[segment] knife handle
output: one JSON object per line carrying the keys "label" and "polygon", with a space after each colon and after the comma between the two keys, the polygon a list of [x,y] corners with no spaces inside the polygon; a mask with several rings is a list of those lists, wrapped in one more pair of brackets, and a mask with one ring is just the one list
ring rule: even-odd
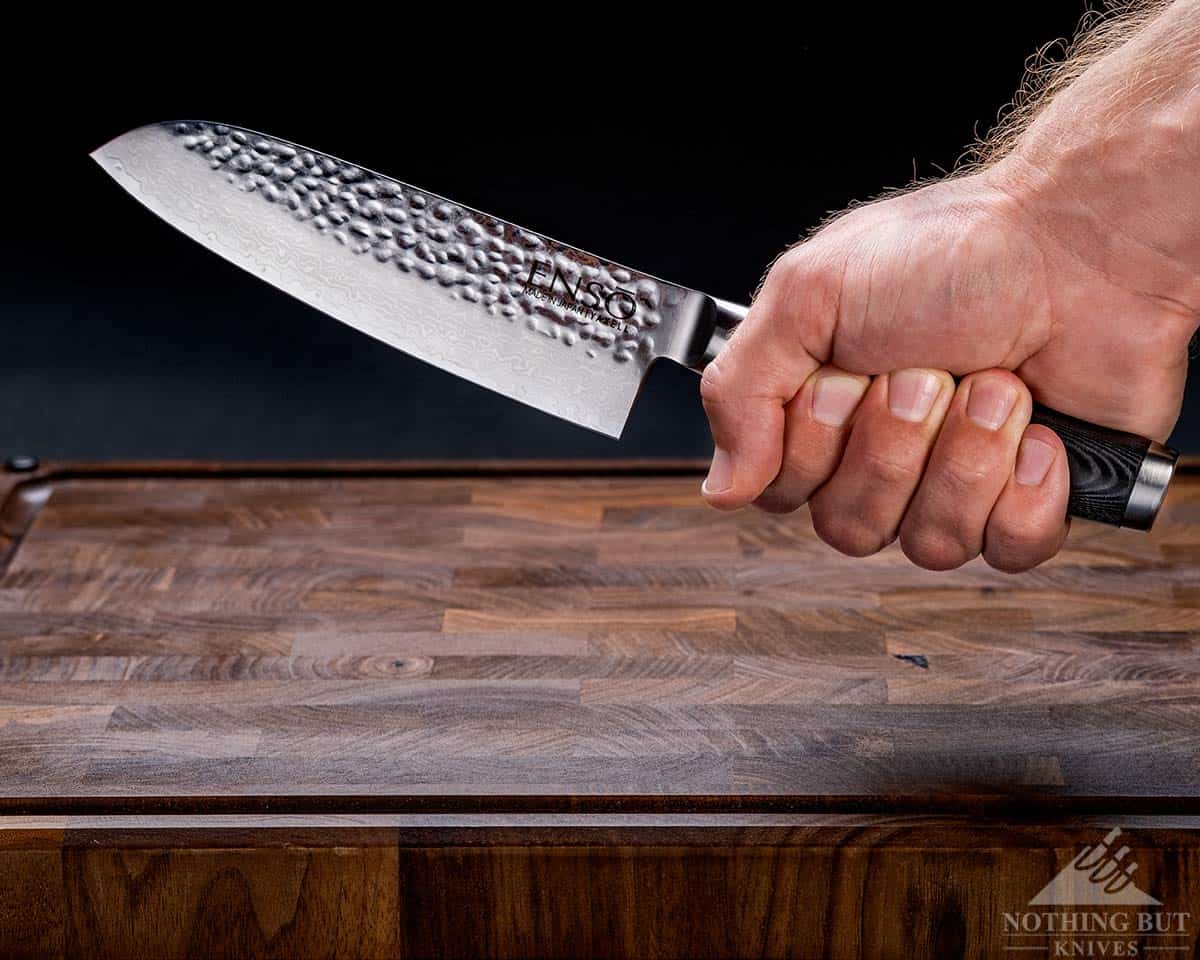
{"label": "knife handle", "polygon": [[1144,437],[1087,422],[1035,403],[1031,421],[1048,427],[1060,436],[1066,450],[1070,474],[1068,513],[1073,516],[1111,525],[1147,531],[1153,525],[1173,474],[1179,454],[1173,449]]}
{"label": "knife handle", "polygon": [[[1068,512],[1071,516],[1120,527],[1149,531],[1158,513],[1174,471],[1179,454],[1173,449],[1144,437],[1083,421],[1035,403],[1030,421],[1049,427],[1060,437],[1066,450],[1070,476]],[[712,333],[695,368],[701,369],[725,347],[730,330],[745,316],[747,307],[712,297],[715,309],[710,315]]]}

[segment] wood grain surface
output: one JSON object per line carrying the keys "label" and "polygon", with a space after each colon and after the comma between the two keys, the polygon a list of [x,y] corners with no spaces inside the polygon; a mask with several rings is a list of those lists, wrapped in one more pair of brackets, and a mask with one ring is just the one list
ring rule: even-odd
{"label": "wood grain surface", "polygon": [[975,563],[948,575],[915,570],[895,546],[868,560],[842,558],[815,539],[806,515],[716,514],[699,502],[696,465],[484,465],[236,466],[75,466],[0,481],[0,956],[590,956],[1008,956],[1000,914],[1021,907],[1079,849],[1123,822],[1147,890],[1200,917],[1200,654],[1200,481],[1185,469],[1150,535],[1077,523],[1060,557],[1016,578]]}

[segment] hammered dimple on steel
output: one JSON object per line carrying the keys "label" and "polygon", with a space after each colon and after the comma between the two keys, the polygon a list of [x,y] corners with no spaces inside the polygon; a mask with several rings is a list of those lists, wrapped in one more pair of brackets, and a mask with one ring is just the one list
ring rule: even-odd
{"label": "hammered dimple on steel", "polygon": [[[365,174],[360,168],[268,138],[254,139],[223,125],[184,122],[174,128],[184,148],[208,155],[210,169],[224,173],[229,183],[246,192],[258,192],[266,202],[278,204],[359,255],[371,253],[376,260],[436,281],[452,296],[483,304],[491,314],[513,319],[521,312],[532,318],[530,328],[570,345],[590,338],[619,360],[628,360],[633,350],[654,348],[650,330],[660,322],[658,284],[646,277],[634,284],[630,272],[601,262],[581,263],[559,252],[553,262],[569,290],[579,290],[579,302],[538,295],[535,280],[542,275],[535,253],[548,247],[541,237],[391,180]],[[583,288],[586,281],[596,281],[597,287]],[[615,331],[596,331],[599,323]]]}
{"label": "hammered dimple on steel", "polygon": [[348,324],[430,362],[518,400],[614,436],[618,436],[646,369],[658,355],[682,359],[691,323],[677,323],[682,312],[696,313],[696,294],[403,183],[296,144],[222,124],[188,121],[142,127],[101,148],[93,155],[125,187],[159,215],[221,255]]}

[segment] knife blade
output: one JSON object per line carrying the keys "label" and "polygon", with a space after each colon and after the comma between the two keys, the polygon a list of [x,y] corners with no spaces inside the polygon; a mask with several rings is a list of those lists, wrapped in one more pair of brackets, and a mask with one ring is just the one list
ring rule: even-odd
{"label": "knife blade", "polygon": [[[146,125],[120,135],[91,154],[98,164],[143,205],[200,244],[313,307],[393,347],[510,398],[614,438],[620,436],[649,366],[662,357],[699,370],[721,350],[746,308],[605,259],[501,219],[304,146],[236,126],[202,121],[172,121]],[[1033,416],[1063,437],[1071,467],[1070,513],[1107,523],[1149,529],[1160,508],[1178,453],[1146,439],[1096,426],[1037,406]]]}

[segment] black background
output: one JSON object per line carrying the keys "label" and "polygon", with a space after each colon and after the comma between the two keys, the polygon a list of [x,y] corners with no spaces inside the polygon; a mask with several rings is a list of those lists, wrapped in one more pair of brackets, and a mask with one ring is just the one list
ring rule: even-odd
{"label": "black background", "polygon": [[[295,302],[193,244],[136,204],[88,159],[88,151],[127,129],[149,121],[195,117],[250,127],[329,152],[657,275],[744,302],[771,258],[829,211],[952,165],[972,136],[987,129],[1021,80],[1026,57],[1043,43],[1071,33],[1085,7],[1071,1],[989,7],[968,18],[961,9],[922,7],[888,18],[867,7],[835,12],[724,11],[716,29],[654,28],[617,11],[524,10],[484,19],[463,6],[387,23],[366,9],[227,8],[211,23],[185,8],[171,8],[180,26],[155,32],[161,13],[125,23],[43,25],[34,51],[21,49],[30,33],[10,35],[6,224],[0,232],[0,261],[8,275],[0,293],[0,454],[28,453],[47,458],[465,458],[519,456],[669,456],[706,454],[711,448],[693,374],[664,363],[655,368],[621,441],[612,441],[532,411],[408,358]],[[1200,398],[1191,396],[1174,442],[1200,450]]]}

